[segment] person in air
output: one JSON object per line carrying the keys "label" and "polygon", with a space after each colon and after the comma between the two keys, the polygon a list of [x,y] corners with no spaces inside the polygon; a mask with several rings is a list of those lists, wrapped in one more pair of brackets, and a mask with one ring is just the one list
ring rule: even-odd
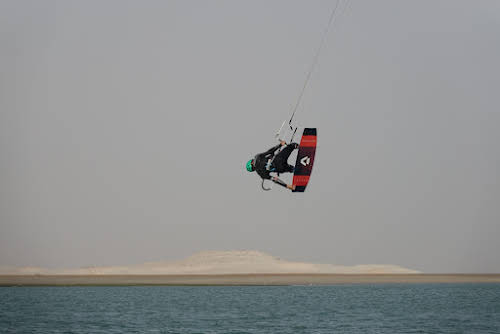
{"label": "person in air", "polygon": [[[256,171],[261,178],[271,180],[276,183],[291,190],[295,190],[295,185],[289,185],[287,184],[276,176],[271,176],[270,173],[285,173],[287,172],[294,173],[294,166],[288,164],[288,159],[292,152],[300,146],[296,143],[292,143],[287,145],[285,141],[280,140],[281,143],[271,148],[267,151],[256,155],[254,158],[249,160],[246,164],[246,168],[248,172]],[[275,153],[282,145],[284,148],[276,154]]]}

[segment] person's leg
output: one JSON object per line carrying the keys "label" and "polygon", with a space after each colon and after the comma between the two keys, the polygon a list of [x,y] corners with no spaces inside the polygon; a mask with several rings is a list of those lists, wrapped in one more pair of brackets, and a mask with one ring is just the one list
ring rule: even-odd
{"label": "person's leg", "polygon": [[291,172],[293,172],[294,167],[290,165],[289,165],[287,161],[292,152],[297,148],[298,148],[298,144],[294,143],[292,143],[283,148],[282,151],[277,154],[273,161],[273,165],[278,173]]}
{"label": "person's leg", "polygon": [[297,148],[298,148],[298,144],[296,143],[291,143],[284,148],[277,154],[276,158],[280,157],[278,158],[281,160],[287,161],[291,153]]}

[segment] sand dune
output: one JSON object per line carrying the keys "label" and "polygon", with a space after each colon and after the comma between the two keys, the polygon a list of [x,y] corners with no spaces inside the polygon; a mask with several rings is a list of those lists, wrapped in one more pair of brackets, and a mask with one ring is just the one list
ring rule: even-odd
{"label": "sand dune", "polygon": [[317,264],[301,262],[294,262],[281,259],[262,252],[249,250],[245,251],[207,251],[201,252],[180,261],[166,262],[150,262],[138,265],[90,267],[71,269],[48,269],[36,267],[0,267],[0,275],[195,275],[246,274],[339,274],[407,274],[418,273],[418,271],[409,269],[394,265],[377,264],[367,265],[343,266],[328,264]]}

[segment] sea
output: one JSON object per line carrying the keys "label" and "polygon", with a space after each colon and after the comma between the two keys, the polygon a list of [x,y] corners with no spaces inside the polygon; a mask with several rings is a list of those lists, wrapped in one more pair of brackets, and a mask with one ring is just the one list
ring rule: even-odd
{"label": "sea", "polygon": [[364,284],[317,286],[138,286],[68,287],[0,287],[0,333],[260,333],[496,333],[500,333],[500,284]]}

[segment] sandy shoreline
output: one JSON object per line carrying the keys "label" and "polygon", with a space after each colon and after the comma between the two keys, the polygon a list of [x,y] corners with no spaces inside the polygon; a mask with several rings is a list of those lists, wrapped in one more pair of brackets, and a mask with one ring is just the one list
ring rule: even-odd
{"label": "sandy shoreline", "polygon": [[139,285],[318,285],[341,284],[358,284],[367,283],[371,284],[392,283],[500,283],[500,274],[223,274],[221,275],[0,275],[0,286],[102,286],[111,285],[116,286]]}

